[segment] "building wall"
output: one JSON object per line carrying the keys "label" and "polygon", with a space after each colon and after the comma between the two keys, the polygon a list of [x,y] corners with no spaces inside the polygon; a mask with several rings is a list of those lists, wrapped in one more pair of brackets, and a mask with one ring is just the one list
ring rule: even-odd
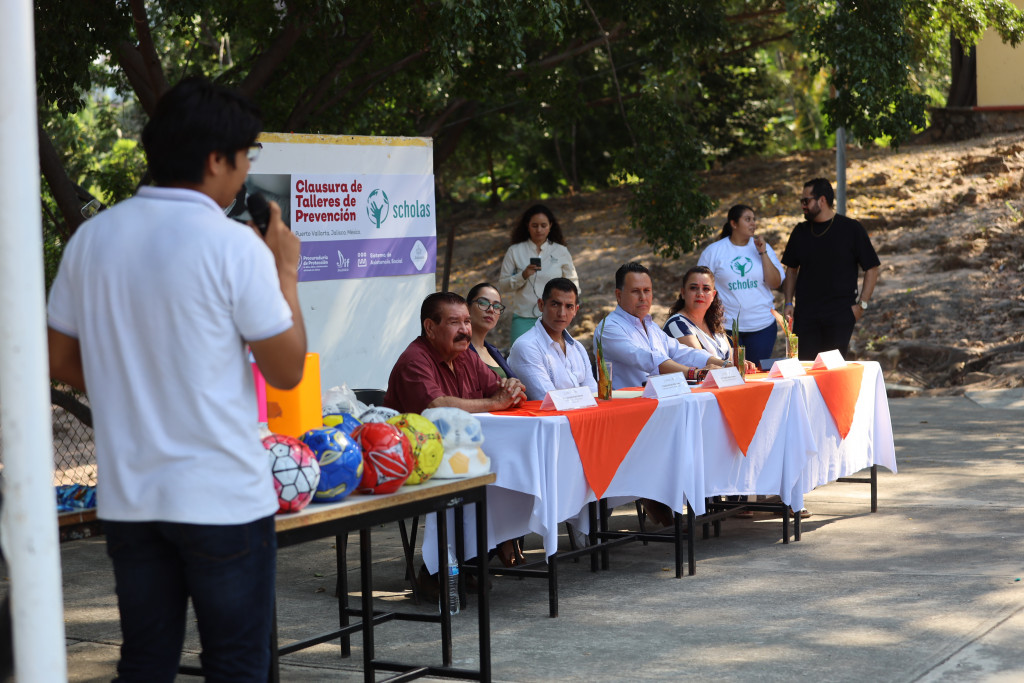
{"label": "building wall", "polygon": [[[978,107],[1001,106],[1024,106],[1024,44],[1014,48],[1003,42],[996,31],[989,29],[977,46],[977,103]],[[1012,0],[1014,5],[1019,8],[1024,7],[1024,0]]]}

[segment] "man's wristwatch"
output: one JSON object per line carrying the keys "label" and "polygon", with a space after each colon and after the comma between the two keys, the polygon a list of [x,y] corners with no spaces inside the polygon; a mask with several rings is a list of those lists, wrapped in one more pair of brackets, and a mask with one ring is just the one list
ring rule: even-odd
{"label": "man's wristwatch", "polygon": [[860,308],[864,311],[868,310],[869,306],[869,302],[861,299],[856,300],[856,304],[860,306]]}

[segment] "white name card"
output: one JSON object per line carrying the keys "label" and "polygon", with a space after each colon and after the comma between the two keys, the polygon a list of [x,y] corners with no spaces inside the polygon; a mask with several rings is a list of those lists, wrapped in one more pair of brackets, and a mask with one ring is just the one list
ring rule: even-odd
{"label": "white name card", "polygon": [[830,370],[843,367],[847,365],[839,350],[835,349],[817,354],[816,358],[812,367],[813,370],[824,369]]}
{"label": "white name card", "polygon": [[706,377],[701,386],[705,388],[713,388],[717,387],[722,388],[733,386],[738,386],[744,384],[744,378],[739,373],[738,369],[734,366],[725,367],[711,370]]}
{"label": "white name card", "polygon": [[806,372],[801,362],[796,358],[790,358],[777,361],[773,364],[768,376],[770,378],[785,378],[787,379],[805,375]]}
{"label": "white name card", "polygon": [[541,406],[541,410],[553,410],[564,411],[597,406],[596,400],[587,386],[582,386],[547,392]]}
{"label": "white name card", "polygon": [[647,381],[642,396],[648,398],[662,399],[682,395],[691,392],[690,388],[686,381],[684,373],[669,373],[669,374],[650,376]]}

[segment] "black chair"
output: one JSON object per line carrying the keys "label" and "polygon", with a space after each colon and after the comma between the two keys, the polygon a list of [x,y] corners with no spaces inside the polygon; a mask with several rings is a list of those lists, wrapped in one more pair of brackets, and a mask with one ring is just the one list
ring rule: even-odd
{"label": "black chair", "polygon": [[354,392],[358,400],[368,405],[379,406],[383,404],[384,397],[386,394],[386,390],[378,389],[355,389]]}

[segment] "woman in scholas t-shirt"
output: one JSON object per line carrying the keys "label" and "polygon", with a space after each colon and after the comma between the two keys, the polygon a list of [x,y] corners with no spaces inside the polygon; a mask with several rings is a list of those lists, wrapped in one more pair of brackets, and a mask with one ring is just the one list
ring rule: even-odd
{"label": "woman in scholas t-shirt", "polygon": [[718,293],[724,306],[724,328],[730,330],[735,319],[739,319],[740,343],[746,347],[746,359],[757,364],[763,359],[771,357],[777,333],[777,326],[772,311],[774,304],[772,290],[780,286],[784,278],[784,271],[772,247],[761,237],[756,234],[756,218],[752,207],[737,204],[730,209],[719,240],[711,244],[701,255],[698,263],[711,269],[714,274]]}

